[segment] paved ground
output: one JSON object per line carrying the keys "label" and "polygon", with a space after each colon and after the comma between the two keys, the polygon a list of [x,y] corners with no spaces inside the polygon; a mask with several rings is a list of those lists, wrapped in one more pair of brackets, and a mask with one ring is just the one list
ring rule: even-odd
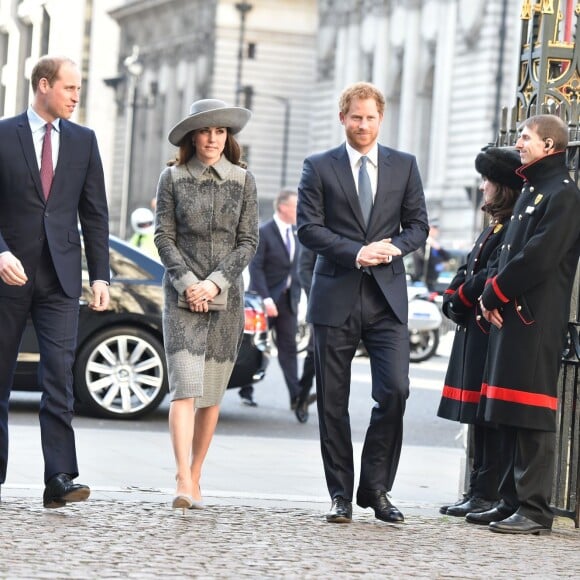
{"label": "paved ground", "polygon": [[[41,462],[38,431],[33,427],[15,426],[11,429],[11,453],[9,477],[3,488],[0,509],[0,579],[59,578],[346,578],[361,576],[371,578],[554,578],[577,577],[580,566],[580,534],[570,519],[558,518],[551,537],[506,537],[437,513],[440,502],[454,499],[460,485],[462,450],[404,446],[392,500],[407,516],[404,525],[389,525],[375,519],[372,511],[356,508],[352,525],[329,525],[323,518],[328,506],[317,442],[253,437],[241,438],[221,436],[215,438],[202,483],[207,509],[181,513],[170,508],[173,467],[167,434],[94,429],[76,430],[83,480],[94,489],[90,501],[54,511],[42,508]],[[360,449],[355,446],[355,456],[360,456]]]}
{"label": "paved ground", "polygon": [[354,520],[351,525],[329,525],[323,519],[324,505],[230,497],[208,498],[206,509],[183,513],[169,509],[167,494],[159,492],[95,492],[95,499],[59,510],[44,510],[37,495],[25,489],[11,489],[0,507],[1,545],[0,578],[8,578],[257,578],[348,578],[360,576],[371,578],[421,577],[426,578],[577,578],[580,567],[580,534],[566,518],[557,521],[552,535],[547,537],[519,537],[499,535],[456,518],[440,516],[435,508],[399,504],[408,518],[403,525],[390,525],[377,521],[369,510],[355,509]]}

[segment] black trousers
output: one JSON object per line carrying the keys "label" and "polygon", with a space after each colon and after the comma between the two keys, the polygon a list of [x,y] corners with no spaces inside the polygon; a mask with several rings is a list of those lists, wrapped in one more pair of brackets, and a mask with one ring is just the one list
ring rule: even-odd
{"label": "black trousers", "polygon": [[506,426],[501,426],[501,451],[500,455],[501,467],[501,476],[499,490],[502,501],[510,509],[540,524],[548,527],[552,526],[554,516],[550,506],[555,458],[555,433],[528,429],[524,429]]}
{"label": "black trousers", "polygon": [[5,483],[8,458],[8,414],[9,400],[20,343],[29,313],[35,328],[39,347],[40,359],[38,379],[42,392],[39,414],[42,448],[45,466],[44,478],[45,482],[57,473],[69,473],[73,478],[78,476],[78,470],[74,435],[72,424],[74,405],[72,367],[74,361],[77,338],[79,299],[67,297],[61,288],[46,246],[36,272],[27,272],[30,286],[26,295],[16,298],[0,296],[0,314],[2,321],[2,331],[0,335],[0,421],[0,483]]}
{"label": "black trousers", "polygon": [[282,371],[289,394],[291,399],[298,397],[300,393],[300,389],[298,377],[297,344],[296,346],[297,320],[297,313],[291,309],[289,291],[285,291],[280,297],[276,303],[278,311],[278,316],[273,318],[269,318],[269,325],[275,329],[276,335],[276,343],[278,354],[278,361]]}
{"label": "black trousers", "polygon": [[409,342],[407,326],[400,323],[391,310],[372,276],[364,275],[362,279],[359,297],[353,306],[352,313],[342,327],[315,325],[315,358],[318,412],[322,456],[328,490],[332,498],[340,496],[352,501],[354,485],[353,451],[348,407],[350,391],[351,363],[360,341],[364,343],[370,359],[374,405],[362,452],[359,487],[364,489],[390,491],[397,471],[403,436],[403,417],[409,390]]}
{"label": "black trousers", "polygon": [[469,495],[489,500],[494,500],[499,499],[499,472],[500,468],[499,463],[501,440],[500,432],[497,428],[475,424],[471,426],[473,434],[474,451],[473,460],[473,468],[470,475],[470,484]]}

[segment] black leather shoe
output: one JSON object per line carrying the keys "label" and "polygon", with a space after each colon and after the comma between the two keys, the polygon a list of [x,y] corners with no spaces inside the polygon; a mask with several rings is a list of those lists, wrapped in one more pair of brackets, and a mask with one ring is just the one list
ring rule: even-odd
{"label": "black leather shoe", "polygon": [[[296,411],[296,410],[301,404],[300,400],[300,396],[295,396],[291,398],[290,403],[290,408],[292,411]],[[306,407],[313,403],[317,401],[317,395],[315,394],[310,394],[306,399],[305,403],[301,403],[306,405]]]}
{"label": "black leather shoe", "polygon": [[333,497],[331,510],[326,515],[326,520],[330,523],[350,523],[352,520],[352,503],[341,496],[338,496],[334,498]]}
{"label": "black leather shoe", "polygon": [[296,406],[295,411],[294,410],[297,420],[301,423],[306,423],[308,420],[309,416],[308,405],[305,403],[303,403]]}
{"label": "black leather shoe", "polygon": [[252,407],[256,407],[258,406],[257,402],[255,402],[252,395],[240,395],[242,404],[246,406]]}
{"label": "black leather shoe", "polygon": [[457,517],[463,517],[470,513],[480,513],[488,511],[496,506],[497,502],[496,500],[487,500],[483,498],[473,497],[459,505],[449,507],[446,512],[446,515]]}
{"label": "black leather shoe", "polygon": [[462,498],[455,502],[456,503],[444,505],[439,508],[439,513],[444,515],[447,513],[447,509],[451,507],[460,505],[464,503],[469,499],[470,499],[470,495],[464,494]]}
{"label": "black leather shoe", "polygon": [[467,513],[465,517],[466,521],[470,523],[483,525],[487,525],[493,522],[498,522],[510,517],[514,513],[498,507],[496,507],[486,511],[478,513]]}
{"label": "black leather shoe", "polygon": [[386,491],[378,490],[365,490],[359,489],[357,492],[357,504],[363,508],[372,508],[375,512],[375,517],[380,520],[391,523],[400,523],[404,521],[404,516],[390,501],[387,495]]}
{"label": "black leather shoe", "polygon": [[45,508],[58,508],[63,507],[68,503],[85,501],[90,496],[90,488],[85,485],[73,483],[71,478],[68,474],[60,473],[52,477],[46,485],[43,497],[43,504]]}
{"label": "black leather shoe", "polygon": [[508,518],[501,521],[491,522],[488,527],[494,532],[512,534],[522,534],[549,535],[551,532],[551,528],[540,524],[516,512]]}

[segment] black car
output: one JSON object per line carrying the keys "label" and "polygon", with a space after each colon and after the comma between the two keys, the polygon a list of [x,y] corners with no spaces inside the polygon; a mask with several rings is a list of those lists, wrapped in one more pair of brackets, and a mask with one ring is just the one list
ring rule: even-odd
{"label": "black car", "polygon": [[[162,332],[162,313],[163,295],[161,283],[164,270],[162,264],[120,239],[110,236],[110,266],[111,270],[110,303],[107,312],[95,312],[87,307],[91,294],[86,266],[83,270],[83,292],[81,298],[76,362],[73,369],[75,398],[80,411],[107,418],[134,419],[149,413],[159,406],[168,391],[168,382]],[[228,387],[233,388],[257,382],[264,377],[269,358],[268,327],[262,300],[257,294],[245,292],[245,327],[242,345]],[[30,319],[21,343],[13,390],[39,390],[37,375],[39,357],[37,339]]]}

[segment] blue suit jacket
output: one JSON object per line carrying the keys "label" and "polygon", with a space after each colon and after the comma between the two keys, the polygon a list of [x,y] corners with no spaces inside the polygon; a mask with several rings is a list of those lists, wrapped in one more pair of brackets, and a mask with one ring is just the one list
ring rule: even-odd
{"label": "blue suit jacket", "polygon": [[360,290],[361,277],[366,274],[356,267],[356,257],[363,245],[389,237],[402,252],[402,256],[396,258],[390,263],[371,268],[372,273],[393,311],[402,324],[407,324],[408,304],[405,269],[402,257],[424,244],[428,234],[428,221],[423,190],[415,158],[411,155],[378,145],[378,184],[368,228],[365,226],[345,144],[337,148],[310,156],[304,162],[299,189],[297,220],[299,240],[318,255],[308,305],[308,321],[320,325],[339,326],[346,322]]}
{"label": "blue suit jacket", "polygon": [[[0,121],[0,253],[9,250],[21,261],[29,279],[37,267],[45,241],[47,242],[55,269],[63,290],[68,297],[79,297],[81,293],[81,241],[79,233],[79,219],[82,230],[90,280],[109,281],[108,212],[102,165],[94,131],[65,120],[60,120],[60,146],[50,196],[45,202],[40,179],[40,174],[27,115],[23,114]],[[28,291],[29,282],[23,287],[9,286],[0,281],[0,295],[17,296]]]}
{"label": "blue suit jacket", "polygon": [[288,276],[291,276],[290,296],[292,312],[297,312],[301,289],[297,273],[297,266],[299,245],[294,233],[295,250],[292,262],[290,259],[278,227],[273,219],[263,224],[259,231],[259,242],[256,253],[249,266],[250,276],[250,290],[255,291],[264,298],[270,297],[277,303],[287,286]]}

